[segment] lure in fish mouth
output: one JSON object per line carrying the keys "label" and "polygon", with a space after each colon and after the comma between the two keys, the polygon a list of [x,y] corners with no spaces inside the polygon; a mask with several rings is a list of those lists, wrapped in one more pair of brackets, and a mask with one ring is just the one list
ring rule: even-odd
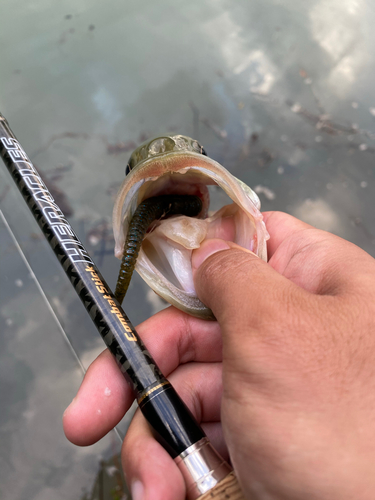
{"label": "lure in fish mouth", "polygon": [[[132,153],[126,169],[126,177],[117,196],[113,212],[113,223],[115,242],[115,255],[122,260],[126,240],[131,222],[138,207],[147,199],[149,206],[153,205],[152,197],[162,198],[168,195],[188,196],[197,197],[201,202],[192,217],[187,207],[180,210],[186,215],[178,215],[178,208],[167,218],[155,217],[141,243],[135,269],[155,292],[176,307],[190,314],[205,319],[214,319],[212,312],[197,298],[192,277],[191,258],[192,251],[200,246],[205,239],[218,238],[233,242],[253,252],[265,261],[267,260],[266,242],[269,237],[260,210],[260,199],[248,186],[228,172],[224,167],[207,156],[203,148],[197,141],[182,135],[161,136],[145,142]],[[209,216],[209,185],[219,185],[234,203],[224,206]]]}

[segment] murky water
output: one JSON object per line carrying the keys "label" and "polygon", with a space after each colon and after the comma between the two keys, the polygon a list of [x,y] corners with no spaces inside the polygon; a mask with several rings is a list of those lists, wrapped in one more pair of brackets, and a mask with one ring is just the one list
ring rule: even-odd
{"label": "murky water", "polygon": [[[265,210],[284,210],[314,225],[340,235],[375,255],[374,182],[375,141],[374,34],[375,9],[365,0],[258,1],[246,2],[213,1],[105,2],[36,0],[31,2],[3,0],[1,8],[0,27],[0,108],[109,283],[114,286],[119,263],[113,256],[111,216],[114,195],[123,178],[128,156],[134,147],[148,137],[168,131],[194,136],[202,143],[209,154],[258,192]],[[1,284],[0,297],[1,332],[0,369],[1,406],[0,419],[0,499],[66,499],[98,496],[97,482],[107,463],[119,450],[119,440],[113,433],[91,448],[79,449],[68,443],[62,432],[61,415],[78,388],[83,375],[77,357],[86,368],[104,346],[2,164],[0,168],[0,207],[47,297],[46,302],[15,244],[5,223],[0,219]],[[135,276],[124,305],[135,325],[164,306],[161,301]],[[125,431],[128,422],[124,420],[119,429]]]}

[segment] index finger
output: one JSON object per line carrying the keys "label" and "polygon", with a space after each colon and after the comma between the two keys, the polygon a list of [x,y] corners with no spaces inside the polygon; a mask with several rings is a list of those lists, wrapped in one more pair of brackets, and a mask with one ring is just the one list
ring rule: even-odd
{"label": "index finger", "polygon": [[314,229],[314,227],[286,213],[277,211],[270,211],[262,213],[263,219],[271,238],[267,241],[268,259],[270,260],[278,248],[285,240],[299,232],[308,229]]}
{"label": "index finger", "polygon": [[[133,402],[134,395],[117,366],[115,360],[107,349],[91,364],[86,374],[76,397],[64,413],[63,423],[66,436],[73,443],[82,446],[93,444],[110,431],[122,418]],[[182,363],[186,363],[190,361],[209,362],[221,361],[222,342],[219,325],[215,322],[210,322],[192,317],[171,307],[150,318],[137,327],[139,334],[164,375],[168,376],[173,371]]]}

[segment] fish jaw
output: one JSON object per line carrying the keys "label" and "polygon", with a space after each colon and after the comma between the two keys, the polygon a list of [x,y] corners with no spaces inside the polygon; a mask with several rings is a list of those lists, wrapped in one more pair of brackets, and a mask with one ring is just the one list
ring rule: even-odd
{"label": "fish jaw", "polygon": [[[180,309],[200,318],[213,319],[213,313],[197,298],[192,280],[191,261],[191,254],[206,238],[219,237],[232,241],[252,251],[265,261],[267,260],[266,242],[269,237],[260,212],[260,202],[258,196],[245,184],[212,159],[193,152],[172,152],[155,158],[151,158],[138,165],[129,173],[121,187],[115,203],[113,215],[113,223],[116,246],[115,254],[118,258],[122,257],[125,239],[129,223],[137,207],[144,199],[161,194],[190,194],[197,195],[202,199],[203,209],[196,220],[184,216],[168,219],[156,224],[153,229],[145,238],[135,267],[137,271],[155,292]],[[211,217],[207,217],[209,205],[209,198],[207,186],[218,184],[235,203],[224,207]],[[190,229],[184,243],[174,237],[173,232],[184,233],[188,225]]]}

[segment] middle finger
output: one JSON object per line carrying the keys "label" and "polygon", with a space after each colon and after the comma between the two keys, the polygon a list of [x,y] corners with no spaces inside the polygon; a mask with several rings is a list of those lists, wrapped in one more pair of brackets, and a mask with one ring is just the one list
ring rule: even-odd
{"label": "middle finger", "polygon": [[[64,414],[64,430],[69,440],[78,445],[89,445],[99,440],[120,421],[133,402],[134,396],[117,366],[111,354],[106,350],[91,364],[86,374],[76,397]],[[216,362],[221,360],[221,341],[220,328],[216,322],[210,322],[191,317],[172,307],[150,318],[137,328],[143,341],[166,377],[180,365],[192,361],[201,362]]]}

